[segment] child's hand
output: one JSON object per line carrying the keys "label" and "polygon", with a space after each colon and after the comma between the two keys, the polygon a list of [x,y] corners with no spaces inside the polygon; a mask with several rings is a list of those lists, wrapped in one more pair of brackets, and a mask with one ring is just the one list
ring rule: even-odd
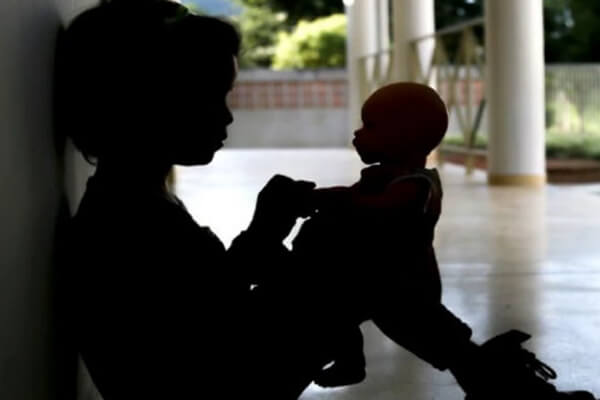
{"label": "child's hand", "polygon": [[315,189],[312,194],[315,207],[318,210],[334,209],[347,206],[351,202],[352,194],[350,187],[339,186],[334,187]]}
{"label": "child's hand", "polygon": [[275,175],[265,186],[258,195],[254,217],[248,229],[281,242],[287,236],[295,224],[297,218],[311,215],[315,211],[309,200],[315,186],[314,182],[302,181],[297,181],[282,175]]}

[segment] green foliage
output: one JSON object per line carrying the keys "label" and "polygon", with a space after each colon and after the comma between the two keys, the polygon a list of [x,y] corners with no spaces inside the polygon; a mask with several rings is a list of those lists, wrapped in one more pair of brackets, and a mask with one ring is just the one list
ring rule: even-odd
{"label": "green foliage", "polygon": [[[278,39],[278,32],[283,31],[289,32],[301,21],[309,21],[335,13],[343,12],[343,2],[339,0],[231,0],[241,3],[247,11],[238,19],[246,42],[246,54],[242,61],[242,66],[268,66],[272,58],[275,44]],[[545,46],[546,61],[550,63],[555,62],[596,62],[600,61],[600,23],[600,0],[544,0]],[[441,0],[435,2],[436,14],[436,27],[439,29],[483,15],[483,0]],[[450,35],[445,38],[447,48],[451,55],[457,50],[459,35]],[[482,41],[483,30],[476,29],[475,34]]]}
{"label": "green foliage", "polygon": [[[443,143],[448,145],[460,147],[464,147],[464,139],[461,133],[460,135],[454,134],[446,135],[443,141]],[[475,139],[474,149],[487,149],[487,137],[482,136],[478,135]]]}
{"label": "green foliage", "polygon": [[600,115],[597,111],[600,99],[600,67],[594,65],[580,64],[581,65],[550,66],[546,68],[546,99],[547,125],[551,132],[560,133],[567,133],[574,132],[581,135],[600,134]]}
{"label": "green foliage", "polygon": [[316,19],[310,22],[301,20],[291,33],[280,32],[273,62],[273,68],[278,69],[297,68],[344,67],[346,62],[346,18],[344,14],[335,14],[330,16]]}
{"label": "green foliage", "polygon": [[483,0],[475,0],[471,1],[465,0],[444,0],[435,2],[436,29],[440,29],[472,19],[483,16]]}
{"label": "green foliage", "polygon": [[242,37],[242,46],[240,58],[240,67],[244,68],[259,67],[270,67],[272,62],[275,51],[278,32],[282,31],[285,27],[285,14],[281,13],[275,13],[266,7],[262,7],[245,4],[241,15],[235,18],[240,30]]}
{"label": "green foliage", "polygon": [[[583,136],[551,133],[547,133],[546,138],[546,155],[548,158],[571,159],[589,159],[600,160],[600,135],[595,135]],[[445,138],[443,142],[444,144],[464,147],[463,137],[456,135],[452,135]],[[483,136],[477,137],[475,148],[480,149],[487,149],[487,138]]]}
{"label": "green foliage", "polygon": [[[544,0],[545,54],[547,62],[600,62],[600,43],[597,39],[600,35],[600,0]],[[483,0],[444,0],[435,2],[436,20],[436,28],[439,29],[475,18],[483,15]],[[451,36],[445,38],[450,51],[456,48],[458,39]],[[476,31],[477,36],[481,39],[482,35]]]}
{"label": "green foliage", "polygon": [[204,9],[203,9],[195,3],[190,1],[182,1],[182,4],[194,13],[198,15],[206,15],[206,13]]}
{"label": "green foliage", "polygon": [[294,26],[301,20],[312,20],[316,18],[344,12],[344,8],[342,0],[242,0],[242,3],[252,6],[269,8],[277,12],[285,12],[287,16],[287,23],[290,28]]}
{"label": "green foliage", "polygon": [[544,19],[546,35],[545,39],[546,57],[547,62],[595,62],[600,61],[600,44],[597,39],[600,34],[600,2],[596,0],[544,0]]}
{"label": "green foliage", "polygon": [[591,159],[600,160],[600,137],[596,136],[583,136],[571,135],[549,134],[546,138],[546,155],[550,158],[573,159]]}

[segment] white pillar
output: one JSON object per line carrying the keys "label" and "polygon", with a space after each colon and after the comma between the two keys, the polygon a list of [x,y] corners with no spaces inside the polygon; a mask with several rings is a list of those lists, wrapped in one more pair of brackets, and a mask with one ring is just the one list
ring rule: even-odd
{"label": "white pillar", "polygon": [[[349,102],[349,111],[350,129],[353,130],[358,128],[360,124],[360,110],[361,106],[360,89],[360,79],[359,60],[362,56],[376,52],[378,47],[378,30],[376,2],[372,0],[344,0],[346,7],[347,22],[348,26],[347,43],[348,96]],[[349,135],[349,144],[351,140],[351,135]]]}
{"label": "white pillar", "polygon": [[503,184],[537,186],[545,184],[545,115],[543,32],[543,7],[542,0],[485,0],[485,6],[487,66],[486,79],[486,90],[488,101],[489,142],[488,155],[488,177],[490,184]]}
{"label": "white pillar", "polygon": [[390,27],[390,22],[389,7],[390,3],[389,0],[376,0],[377,14],[377,29],[378,33],[377,44],[378,50],[385,50],[389,49],[391,36]]}
{"label": "white pillar", "polygon": [[[435,33],[435,21],[434,0],[393,0],[394,32],[394,62],[396,73],[396,80],[401,81],[406,81],[414,79],[414,71],[412,71],[410,52],[410,42],[417,38]],[[434,38],[421,42],[418,47],[419,57],[423,68],[430,63],[434,48]]]}

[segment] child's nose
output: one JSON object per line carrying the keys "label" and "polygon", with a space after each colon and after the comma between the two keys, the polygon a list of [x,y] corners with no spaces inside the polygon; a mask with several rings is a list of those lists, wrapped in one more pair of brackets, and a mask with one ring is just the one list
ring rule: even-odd
{"label": "child's nose", "polygon": [[234,118],[231,112],[229,110],[226,115],[226,125],[230,125],[234,120]]}

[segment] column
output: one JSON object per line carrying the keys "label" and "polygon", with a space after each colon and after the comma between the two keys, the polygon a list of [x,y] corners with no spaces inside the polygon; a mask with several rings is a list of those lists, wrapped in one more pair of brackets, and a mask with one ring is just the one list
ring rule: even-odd
{"label": "column", "polygon": [[[344,0],[347,18],[348,29],[347,40],[347,57],[349,110],[350,130],[357,129],[360,125],[360,110],[361,106],[360,89],[360,83],[361,79],[359,67],[359,61],[362,56],[376,52],[378,47],[377,1],[369,0]],[[349,135],[349,144],[351,140],[351,135]]]}
{"label": "column", "polygon": [[545,122],[544,111],[545,103],[544,80],[543,11],[542,0],[485,0],[486,42],[486,89],[488,104],[489,141],[488,146],[488,182],[493,185],[542,186],[546,181],[545,162]]}
{"label": "column", "polygon": [[377,44],[378,50],[388,50],[390,46],[390,41],[391,37],[390,33],[390,17],[389,13],[390,7],[390,0],[376,0],[377,24],[377,29],[378,33]]}
{"label": "column", "polygon": [[[407,81],[415,79],[410,54],[410,42],[417,38],[435,33],[435,21],[434,0],[393,0],[393,9],[394,62],[396,73],[396,80],[401,81]],[[435,45],[434,38],[419,43],[418,50],[417,48],[422,69],[429,65]]]}

